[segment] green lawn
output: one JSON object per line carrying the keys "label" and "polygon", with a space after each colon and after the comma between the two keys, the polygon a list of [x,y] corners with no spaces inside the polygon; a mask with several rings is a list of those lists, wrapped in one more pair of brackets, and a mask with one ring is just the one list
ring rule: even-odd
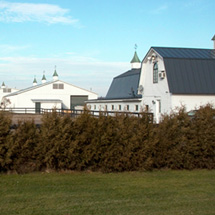
{"label": "green lawn", "polygon": [[0,175],[0,215],[83,215],[87,214],[94,215],[138,215],[142,214],[151,215],[207,215],[215,214],[215,171],[200,170],[192,171],[167,171],[139,172],[106,174],[98,173],[38,173],[22,175]]}

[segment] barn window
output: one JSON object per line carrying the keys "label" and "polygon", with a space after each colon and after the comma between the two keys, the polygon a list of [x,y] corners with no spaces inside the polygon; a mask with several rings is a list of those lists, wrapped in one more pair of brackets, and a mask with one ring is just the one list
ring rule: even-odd
{"label": "barn window", "polygon": [[59,89],[64,89],[64,84],[59,84]]}
{"label": "barn window", "polygon": [[53,89],[58,89],[58,84],[53,84]]}
{"label": "barn window", "polygon": [[11,88],[3,88],[3,93],[11,93]]}
{"label": "barn window", "polygon": [[121,112],[121,105],[119,105],[119,109]]}
{"label": "barn window", "polygon": [[158,62],[154,63],[153,70],[153,83],[158,83],[158,64],[157,63]]}
{"label": "barn window", "polygon": [[64,89],[64,84],[55,84],[57,83],[53,84],[53,89]]}
{"label": "barn window", "polygon": [[129,111],[129,105],[125,106],[127,107],[127,111]]}
{"label": "barn window", "polygon": [[112,105],[112,110],[114,110],[114,105]]}
{"label": "barn window", "polygon": [[135,111],[138,111],[139,110],[139,106],[137,105],[135,105]]}

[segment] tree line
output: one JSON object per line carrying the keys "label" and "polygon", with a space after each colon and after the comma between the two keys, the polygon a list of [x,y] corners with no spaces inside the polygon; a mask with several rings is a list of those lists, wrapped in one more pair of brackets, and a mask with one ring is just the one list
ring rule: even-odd
{"label": "tree line", "polygon": [[41,127],[37,127],[33,121],[20,121],[13,130],[11,127],[11,115],[3,111],[0,112],[0,172],[6,172],[10,171],[20,173],[24,173],[36,171],[43,171],[49,169],[57,171],[66,170],[84,171],[86,170],[108,172],[137,171],[141,171],[166,168],[171,169],[215,169],[215,109],[209,104],[198,109],[193,117],[189,116],[184,107],[182,107],[177,111],[167,115],[163,115],[159,125],[152,123],[149,119],[147,114],[142,113],[140,118],[126,114],[117,114],[113,117],[100,114],[99,117],[93,117],[87,109],[77,118],[72,118],[68,115],[62,116],[55,111],[43,115]]}

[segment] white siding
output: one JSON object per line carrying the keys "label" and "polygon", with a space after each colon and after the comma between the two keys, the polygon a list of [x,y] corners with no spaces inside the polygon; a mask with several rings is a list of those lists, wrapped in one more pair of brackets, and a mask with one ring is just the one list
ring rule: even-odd
{"label": "white siding", "polygon": [[209,103],[214,104],[215,104],[215,95],[172,95],[172,104],[173,110],[177,107],[181,107],[183,105],[185,106],[187,111],[193,110],[201,106],[203,106]]}
{"label": "white siding", "polygon": [[[93,110],[98,111],[120,111],[136,112],[140,112],[144,109],[143,108],[141,104],[141,100],[138,102],[134,102],[114,101],[106,101],[87,102],[87,104],[88,108],[93,111]],[[136,110],[136,105],[138,106],[138,110]],[[127,106],[129,106],[129,110],[127,110]],[[112,109],[112,106],[114,106],[114,109]],[[121,110],[120,110],[119,106],[121,106]]]}
{"label": "white siding", "polygon": [[142,64],[141,74],[140,81],[139,85],[142,85],[144,88],[143,94],[142,105],[143,107],[147,105],[148,105],[149,109],[149,111],[154,113],[155,120],[158,122],[160,117],[161,113],[169,113],[169,112],[171,108],[171,95],[169,91],[166,74],[165,72],[165,77],[163,78],[158,77],[158,83],[153,83],[153,68],[155,61],[157,62],[158,66],[158,74],[162,71],[166,72],[165,71],[165,69],[163,61],[158,55],[154,62],[146,59]]}
{"label": "white siding", "polygon": [[[1,102],[3,97],[11,93],[19,91],[17,90],[19,89],[11,88],[7,87],[9,88],[0,88],[0,102]],[[4,92],[4,89],[11,89],[11,92],[10,93],[6,92]]]}

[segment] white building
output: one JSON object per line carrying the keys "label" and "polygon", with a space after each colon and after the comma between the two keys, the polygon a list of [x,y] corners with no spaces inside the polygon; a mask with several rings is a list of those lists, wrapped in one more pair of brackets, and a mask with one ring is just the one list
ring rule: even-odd
{"label": "white building", "polygon": [[6,86],[4,82],[3,82],[0,89],[0,94],[1,108],[5,108],[3,107],[7,106],[7,104],[6,100],[3,100],[3,97],[11,93],[16,92],[19,90],[17,89]]}
{"label": "white building", "polygon": [[26,88],[10,94],[4,97],[10,100],[10,108],[26,108],[31,109],[39,113],[43,109],[51,109],[55,108],[60,109],[70,109],[83,107],[86,101],[90,99],[97,99],[98,95],[95,93],[81,88],[65,82],[60,80],[58,80],[58,76],[56,70],[55,71],[53,77],[53,81],[47,82],[46,81],[45,75],[43,75],[42,84],[37,84],[36,78],[34,78],[33,85],[32,87]]}
{"label": "white building", "polygon": [[154,113],[154,117],[158,123],[161,114],[168,113],[172,110],[174,110],[178,107],[185,106],[188,112],[208,103],[215,103],[215,49],[203,49],[179,48],[151,47],[149,51],[143,60],[140,81],[140,85],[143,90],[138,92],[142,94],[142,105],[146,105],[149,110]]}
{"label": "white building", "polygon": [[[193,110],[208,103],[215,103],[215,35],[212,39],[214,42],[214,49],[175,48],[159,47],[151,47],[142,62],[141,69],[133,68],[129,71],[121,75],[114,78],[106,97],[102,100],[90,101],[87,105],[91,105],[91,109],[102,110],[107,106],[107,110],[126,110],[127,106],[131,112],[145,110],[153,113],[155,121],[158,122],[162,114],[169,113],[182,105],[185,105],[187,111]],[[138,63],[138,60],[131,61],[132,65]],[[119,108],[121,104],[121,109]]]}

